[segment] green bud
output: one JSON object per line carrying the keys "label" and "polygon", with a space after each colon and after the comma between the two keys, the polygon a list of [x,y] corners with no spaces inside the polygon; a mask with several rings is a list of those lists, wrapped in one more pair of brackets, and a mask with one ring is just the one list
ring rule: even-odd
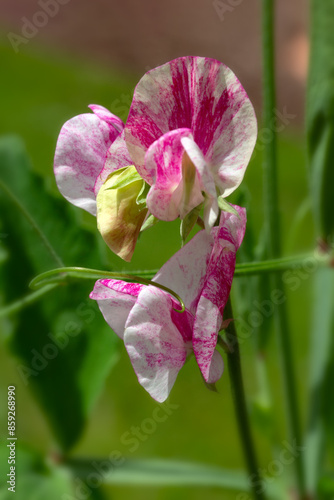
{"label": "green bud", "polygon": [[97,226],[104,240],[113,252],[127,262],[131,260],[139,233],[147,212],[146,208],[142,201],[139,205],[136,200],[142,192],[145,186],[145,182],[139,175],[134,166],[130,166],[118,170],[109,175],[107,179],[101,187],[97,196]]}

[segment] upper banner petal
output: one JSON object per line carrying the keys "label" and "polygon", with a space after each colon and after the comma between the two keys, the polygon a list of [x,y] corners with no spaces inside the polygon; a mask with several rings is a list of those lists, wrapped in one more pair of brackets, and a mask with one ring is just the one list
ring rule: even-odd
{"label": "upper banner petal", "polygon": [[[255,144],[257,131],[256,119],[253,107],[244,89],[232,71],[221,62],[209,58],[188,56],[179,58],[154,69],[145,74],[136,87],[125,130],[125,137],[130,154],[140,174],[145,178],[145,153],[152,143],[168,132],[180,128],[187,128],[192,131],[194,140],[201,151],[212,172],[213,177],[221,192],[226,196],[240,184]],[[234,173],[230,178],[229,173]]]}

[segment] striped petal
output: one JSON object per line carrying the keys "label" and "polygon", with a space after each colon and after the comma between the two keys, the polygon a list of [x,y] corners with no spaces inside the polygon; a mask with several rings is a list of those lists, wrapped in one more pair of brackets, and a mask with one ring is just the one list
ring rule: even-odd
{"label": "striped petal", "polygon": [[189,56],[176,59],[146,73],[136,87],[125,130],[125,137],[130,154],[141,176],[146,179],[149,174],[145,161],[145,153],[151,144],[170,131],[182,128],[191,129],[194,140],[210,168],[212,176],[221,193],[227,196],[240,184],[255,145],[257,129],[255,114],[252,106],[244,89],[232,71],[222,63],[213,59]]}
{"label": "striped petal", "polygon": [[208,381],[212,379],[212,359],[216,346],[218,333],[221,327],[224,309],[230,293],[235,267],[236,253],[242,241],[245,232],[246,222],[246,210],[240,207],[233,206],[238,211],[239,217],[230,213],[222,212],[219,227],[212,230],[214,234],[215,241],[207,268],[204,286],[201,291],[196,312],[193,335],[193,347],[196,358],[205,380]]}
{"label": "striped petal", "polygon": [[184,218],[189,212],[203,201],[201,190],[199,177],[195,168],[185,151],[184,147],[181,140],[192,136],[190,129],[178,129],[170,132],[164,135],[152,144],[147,151],[145,159],[146,171],[148,174],[146,181],[152,186],[147,197],[147,206],[150,212],[156,217],[161,220],[171,221],[179,217]]}
{"label": "striped petal", "polygon": [[115,126],[102,117],[99,109],[97,114],[82,114],[71,119],[65,123],[60,132],[56,148],[54,163],[54,169],[56,181],[61,194],[69,201],[75,205],[86,210],[96,216],[96,205],[94,187],[96,179],[104,165],[108,149],[120,133]]}
{"label": "striped petal", "polygon": [[128,283],[120,280],[106,279],[96,281],[93,291],[90,293],[90,298],[97,301],[98,305],[105,320],[115,333],[122,339],[124,335],[125,324],[129,314],[136,301],[137,297],[144,286],[144,285],[133,283]]}
{"label": "striped petal", "polygon": [[118,170],[118,169],[132,165],[132,161],[128,151],[126,145],[124,138],[124,132],[122,132],[111,145],[108,150],[106,154],[105,161],[103,167],[96,178],[94,189],[95,197],[96,197],[100,189],[110,174]]}
{"label": "striped petal", "polygon": [[165,401],[169,394],[179,372],[185,362],[187,354],[187,346],[179,330],[171,319],[173,301],[167,293],[153,287],[148,287],[140,293],[136,302],[129,315],[126,325],[124,340],[131,362],[136,373],[140,384],[144,387],[151,396],[159,402]]}

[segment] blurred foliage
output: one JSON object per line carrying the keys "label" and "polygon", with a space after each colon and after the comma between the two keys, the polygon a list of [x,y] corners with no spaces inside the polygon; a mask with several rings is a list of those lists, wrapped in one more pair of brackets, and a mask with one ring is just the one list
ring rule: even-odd
{"label": "blurred foliage", "polygon": [[[96,305],[87,299],[92,285],[83,285],[52,291],[52,297],[20,312],[16,318],[16,324],[9,339],[10,348],[20,359],[17,369],[25,386],[32,385],[50,421],[61,446],[66,450],[72,446],[81,435],[89,413],[101,389],[105,378],[117,354],[117,338],[111,335],[108,327],[98,314],[99,321],[92,324],[97,314]],[[54,199],[46,193],[40,178],[33,174],[22,143],[15,138],[1,138],[0,143],[0,159],[1,221],[2,229],[7,235],[3,243],[8,256],[1,268],[6,302],[12,302],[20,298],[26,292],[29,282],[37,273],[65,264],[71,265],[92,266],[99,261],[98,245],[91,233],[76,226],[72,214],[62,202]]]}
{"label": "blurred foliage", "polygon": [[334,32],[333,28],[334,16],[334,1],[311,0],[311,10],[310,23],[311,33],[311,47],[309,73],[307,105],[307,132],[310,173],[310,191],[313,198],[318,233],[327,243],[334,239],[333,201],[334,197],[334,168],[333,164],[334,152]]}

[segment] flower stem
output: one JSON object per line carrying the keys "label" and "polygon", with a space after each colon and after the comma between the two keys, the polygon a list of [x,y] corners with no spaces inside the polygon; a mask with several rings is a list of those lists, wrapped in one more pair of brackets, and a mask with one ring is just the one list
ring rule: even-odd
{"label": "flower stem", "polygon": [[62,283],[66,283],[68,278],[81,279],[105,279],[109,278],[143,284],[148,286],[150,285],[165,291],[174,297],[178,302],[179,300],[182,309],[173,309],[177,312],[181,313],[185,311],[185,305],[181,297],[175,292],[169,288],[157,282],[152,281],[146,278],[137,276],[127,273],[103,271],[92,269],[77,267],[64,267],[56,269],[50,270],[40,274],[31,281],[29,285],[31,289],[37,289],[47,284]]}
{"label": "flower stem", "polygon": [[[233,400],[245,459],[249,475],[250,482],[253,494],[255,500],[265,500],[262,483],[251,433],[250,425],[246,403],[242,376],[239,346],[235,322],[231,321],[226,329],[226,336],[229,347],[226,351],[228,359],[228,367],[231,383]],[[231,302],[230,297],[224,309],[224,315],[229,318],[233,318]]]}
{"label": "flower stem", "polygon": [[[268,257],[273,259],[281,257],[281,240],[278,204],[277,171],[277,141],[275,127],[271,127],[276,118],[275,113],[276,104],[275,93],[274,43],[275,32],[274,27],[274,0],[262,0],[263,68],[263,100],[264,130],[271,130],[271,140],[264,144],[263,180],[264,186],[264,206],[268,251]],[[293,357],[290,339],[290,332],[286,304],[283,303],[275,308],[275,321],[276,331],[280,348],[284,387],[286,396],[286,406],[290,431],[290,437],[297,446],[301,446],[302,436],[299,419]],[[297,481],[300,499],[306,498],[305,476],[302,453],[295,460]],[[283,290],[280,274],[273,274],[271,282],[273,288]]]}

